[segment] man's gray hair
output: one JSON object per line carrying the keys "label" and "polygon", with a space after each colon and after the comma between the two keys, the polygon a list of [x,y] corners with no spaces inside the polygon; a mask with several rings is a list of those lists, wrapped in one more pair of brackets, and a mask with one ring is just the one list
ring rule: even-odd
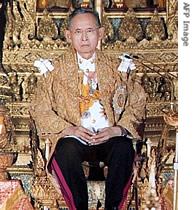
{"label": "man's gray hair", "polygon": [[81,14],[92,14],[96,20],[96,26],[100,28],[101,26],[101,24],[98,13],[97,11],[92,11],[94,10],[83,8],[77,8],[68,16],[67,23],[67,29],[69,29],[71,25],[72,21],[72,20],[76,15]]}

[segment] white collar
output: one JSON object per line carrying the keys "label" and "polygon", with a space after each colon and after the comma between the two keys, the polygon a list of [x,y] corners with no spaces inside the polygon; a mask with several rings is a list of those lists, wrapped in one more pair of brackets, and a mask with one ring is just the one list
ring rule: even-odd
{"label": "white collar", "polygon": [[87,71],[95,71],[95,61],[94,63],[95,59],[95,52],[92,57],[88,59],[83,58],[78,54],[80,53],[77,53],[77,57],[78,63],[80,70]]}

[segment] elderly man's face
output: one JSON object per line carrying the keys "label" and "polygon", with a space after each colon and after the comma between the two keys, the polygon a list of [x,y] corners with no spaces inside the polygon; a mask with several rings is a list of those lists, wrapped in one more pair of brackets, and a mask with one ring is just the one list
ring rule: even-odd
{"label": "elderly man's face", "polygon": [[75,49],[82,57],[87,59],[91,57],[95,51],[99,40],[102,39],[104,32],[104,28],[100,28],[96,25],[96,21],[94,16],[92,14],[86,13],[88,14],[79,14],[75,16],[72,20],[71,24],[70,29],[66,31],[66,37],[68,42],[72,43],[72,45]]}

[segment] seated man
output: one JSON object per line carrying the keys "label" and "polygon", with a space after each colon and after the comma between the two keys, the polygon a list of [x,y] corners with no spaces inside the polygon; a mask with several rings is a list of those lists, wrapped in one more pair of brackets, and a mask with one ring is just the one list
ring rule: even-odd
{"label": "seated man", "polygon": [[37,89],[31,104],[31,114],[36,123],[39,135],[44,134],[48,135],[52,142],[52,149],[47,166],[48,174],[54,176],[58,183],[63,196],[70,210],[88,210],[88,204],[87,181],[83,171],[82,164],[83,161],[103,161],[108,167],[105,192],[106,193],[105,210],[121,209],[127,190],[132,171],[135,152],[133,148],[132,139],[139,138],[137,128],[144,116],[144,112],[146,101],[146,97],[143,89],[137,80],[130,75],[128,79],[118,71],[118,59],[113,59],[96,49],[99,41],[103,38],[104,28],[102,27],[97,13],[86,9],[79,8],[74,10],[69,16],[67,29],[65,33],[67,39],[71,44],[71,48],[64,53],[60,58],[53,62],[54,70],[48,73],[40,79]]}

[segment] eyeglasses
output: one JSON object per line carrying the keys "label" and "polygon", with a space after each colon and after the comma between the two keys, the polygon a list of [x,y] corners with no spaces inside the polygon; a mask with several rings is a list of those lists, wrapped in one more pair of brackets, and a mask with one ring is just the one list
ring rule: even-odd
{"label": "eyeglasses", "polygon": [[80,37],[84,34],[88,37],[95,35],[96,32],[98,28],[89,28],[85,30],[77,29],[74,31],[71,32],[75,35],[75,36]]}

